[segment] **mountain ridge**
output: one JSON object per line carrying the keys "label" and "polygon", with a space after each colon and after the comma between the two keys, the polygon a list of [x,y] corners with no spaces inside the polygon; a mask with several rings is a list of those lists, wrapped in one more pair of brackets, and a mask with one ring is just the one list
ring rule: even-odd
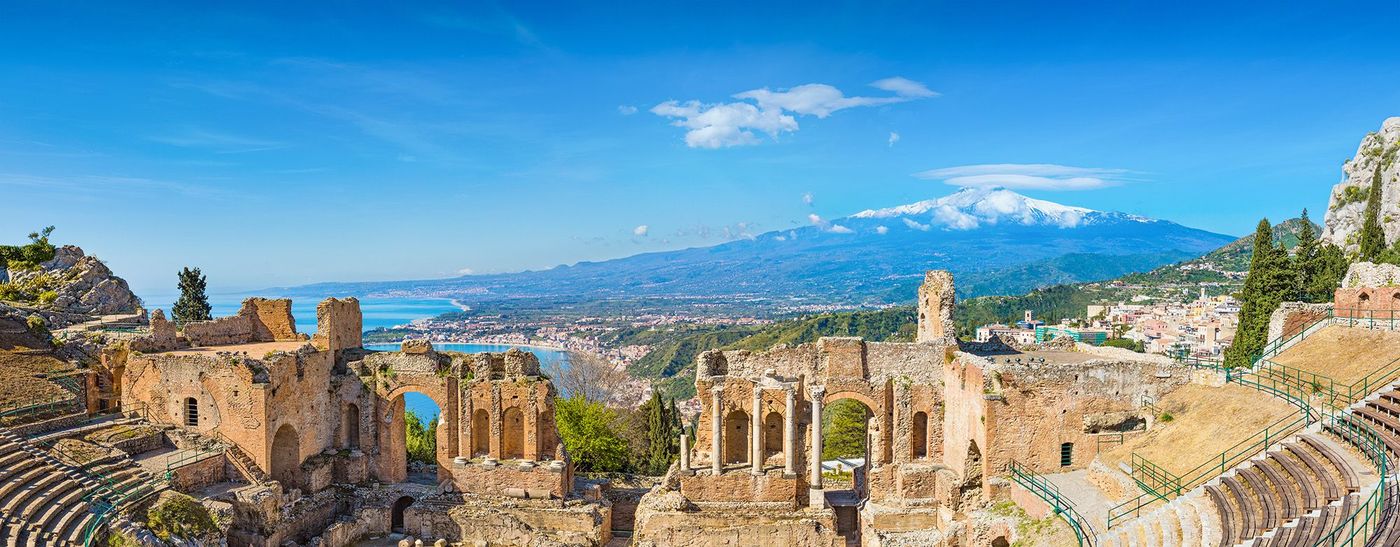
{"label": "mountain ridge", "polygon": [[[910,301],[925,270],[946,268],[959,277],[981,278],[983,288],[1014,293],[1057,282],[1081,281],[1146,269],[1206,253],[1235,238],[1167,221],[1071,206],[1030,198],[1003,188],[963,189],[944,197],[886,209],[868,210],[830,221],[815,219],[812,226],[774,231],[712,246],[644,253],[621,258],[505,274],[478,274],[445,279],[348,283],[325,283],[278,289],[288,295],[335,292],[362,295],[407,295],[449,297],[466,302],[527,297],[609,298],[658,295],[707,298],[753,298],[759,307],[818,305],[875,306]],[[1041,279],[1024,267],[1070,255],[1089,256],[1079,261],[1062,261],[1051,278]]]}

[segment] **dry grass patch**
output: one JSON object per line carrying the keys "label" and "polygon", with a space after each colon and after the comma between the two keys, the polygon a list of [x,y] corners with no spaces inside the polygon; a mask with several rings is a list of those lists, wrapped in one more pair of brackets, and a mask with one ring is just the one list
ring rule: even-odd
{"label": "dry grass patch", "polygon": [[1131,454],[1135,452],[1172,473],[1180,475],[1257,433],[1282,418],[1296,413],[1298,409],[1288,403],[1250,388],[1232,384],[1220,388],[1189,384],[1170,393],[1156,404],[1159,408],[1173,417],[1170,421],[1159,420],[1146,432],[1129,438],[1125,443],[1101,454],[1105,463],[1115,469],[1120,461],[1131,463]]}
{"label": "dry grass patch", "polygon": [[40,374],[74,370],[73,366],[49,354],[39,354],[23,352],[0,351],[0,408],[39,403],[69,394],[65,390],[47,380],[34,377]]}
{"label": "dry grass patch", "polygon": [[1328,377],[1341,384],[1350,385],[1400,357],[1400,333],[1388,331],[1339,326],[1329,326],[1309,336],[1271,360],[1281,364]]}

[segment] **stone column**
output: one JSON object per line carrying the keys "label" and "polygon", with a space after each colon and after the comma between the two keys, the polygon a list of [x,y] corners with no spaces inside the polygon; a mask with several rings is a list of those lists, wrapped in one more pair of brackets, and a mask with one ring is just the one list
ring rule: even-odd
{"label": "stone column", "polygon": [[711,449],[712,459],[712,467],[713,473],[717,476],[723,473],[722,413],[722,400],[723,386],[715,386],[712,390],[712,445]]}
{"label": "stone column", "polygon": [[786,391],[786,396],[784,444],[784,476],[790,478],[795,477],[796,473],[795,466],[795,455],[796,433],[795,427],[796,415],[795,387],[789,387]]}
{"label": "stone column", "polygon": [[689,426],[684,426],[680,435],[680,443],[679,466],[680,473],[684,475],[688,475],[692,474],[690,462],[689,430]]}
{"label": "stone column", "polygon": [[755,384],[753,391],[753,414],[751,420],[751,444],[750,448],[751,472],[755,475],[763,474],[763,424],[761,408],[761,389]]}
{"label": "stone column", "polygon": [[824,388],[817,387],[812,390],[811,413],[811,436],[810,487],[818,496],[822,487],[821,461],[822,441],[822,398],[824,394]]}

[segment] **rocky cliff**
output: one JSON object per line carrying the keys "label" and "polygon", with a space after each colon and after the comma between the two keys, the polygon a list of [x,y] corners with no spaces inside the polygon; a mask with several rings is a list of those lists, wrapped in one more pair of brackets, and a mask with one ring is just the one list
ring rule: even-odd
{"label": "rocky cliff", "polygon": [[81,248],[69,245],[58,248],[52,259],[42,263],[36,268],[9,270],[9,282],[27,302],[20,302],[38,309],[68,314],[101,315],[132,313],[142,306],[140,300],[130,289],[126,281],[116,275],[102,262],[95,257],[85,255]]}
{"label": "rocky cliff", "polygon": [[1400,162],[1395,161],[1400,153],[1400,116],[1386,119],[1380,131],[1368,134],[1362,141],[1354,157],[1343,165],[1343,180],[1332,189],[1322,238],[1341,247],[1349,254],[1358,252],[1360,233],[1364,221],[1368,194],[1373,183],[1378,180],[1381,188],[1381,207],[1379,219],[1383,228],[1387,246],[1394,244],[1400,237]]}

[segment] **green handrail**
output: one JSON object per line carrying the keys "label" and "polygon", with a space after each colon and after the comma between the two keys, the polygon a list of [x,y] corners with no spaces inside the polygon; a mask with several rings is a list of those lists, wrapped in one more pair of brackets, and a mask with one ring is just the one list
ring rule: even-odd
{"label": "green handrail", "polygon": [[1342,412],[1330,408],[1322,420],[1324,430],[1330,430],[1359,449],[1362,453],[1379,472],[1379,481],[1368,497],[1355,511],[1322,537],[1314,546],[1339,546],[1352,547],[1358,545],[1365,545],[1371,534],[1379,525],[1389,491],[1394,488],[1389,483],[1389,471],[1392,467],[1388,450],[1378,434],[1364,419],[1347,419]]}
{"label": "green handrail", "polygon": [[1009,467],[1014,481],[1050,505],[1055,514],[1065,521],[1074,533],[1078,543],[1082,547],[1087,546],[1092,547],[1096,533],[1090,523],[1075,509],[1070,501],[1060,493],[1059,489],[1051,482],[1015,460],[1010,460]]}
{"label": "green handrail", "polygon": [[[1298,412],[1283,417],[1266,427],[1189,470],[1177,475],[1166,472],[1172,486],[1170,493],[1154,489],[1150,492],[1146,491],[1109,509],[1107,527],[1111,528],[1124,519],[1141,514],[1142,509],[1158,501],[1167,501],[1208,481],[1282,439],[1292,435],[1314,421],[1312,408],[1304,402],[1297,400],[1289,391],[1275,388],[1240,378],[1230,379],[1282,397],[1291,399],[1298,408]],[[1134,453],[1134,462],[1148,462],[1146,458]]]}

